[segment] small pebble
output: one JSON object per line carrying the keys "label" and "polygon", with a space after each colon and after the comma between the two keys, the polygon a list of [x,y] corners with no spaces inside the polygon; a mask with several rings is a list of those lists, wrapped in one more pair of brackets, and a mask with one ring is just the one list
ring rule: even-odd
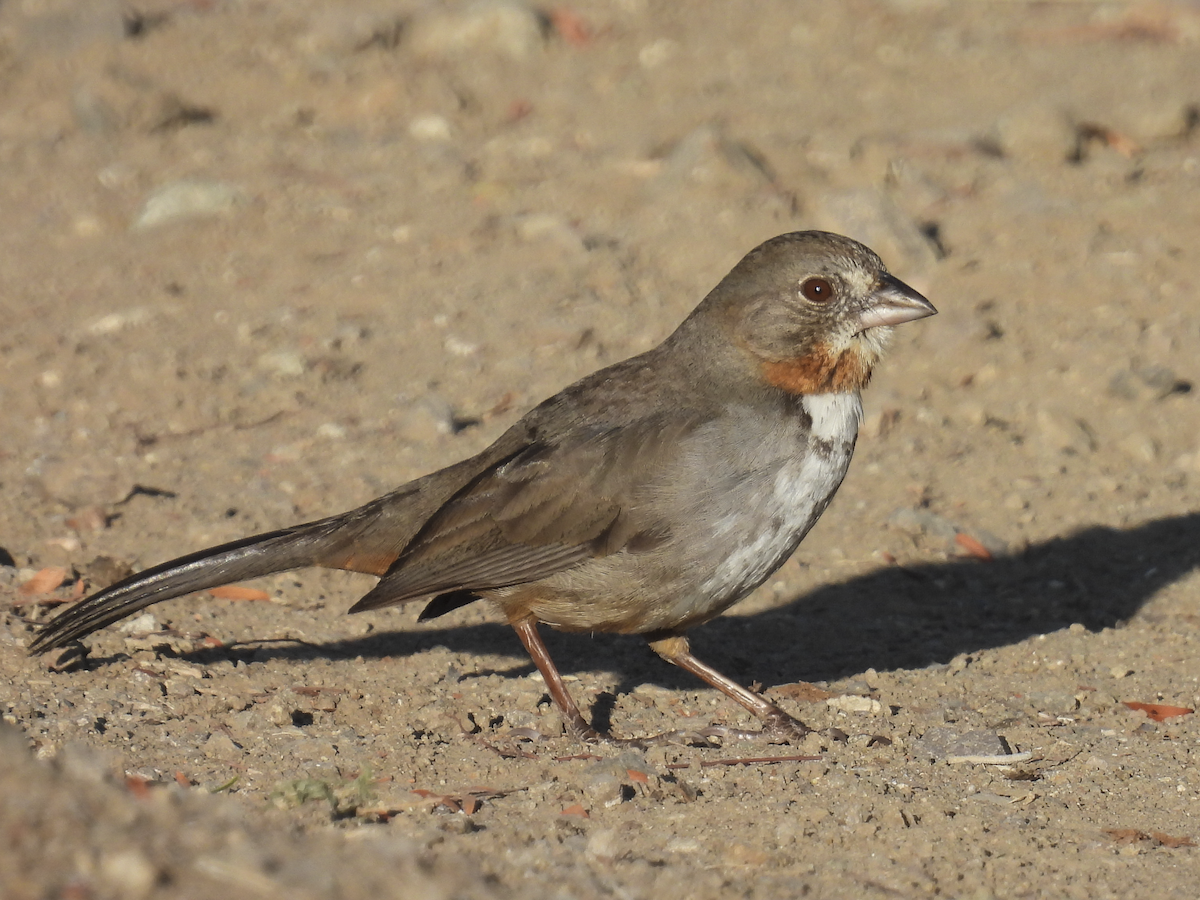
{"label": "small pebble", "polygon": [[1004,755],[1010,752],[1008,744],[998,733],[990,731],[968,731],[962,732],[946,727],[934,726],[927,729],[915,743],[912,750],[914,756],[921,759],[940,760],[950,757],[967,756],[995,756]]}
{"label": "small pebble", "polygon": [[215,732],[204,742],[202,749],[206,757],[226,759],[234,758],[242,755],[244,751],[234,743],[232,739],[223,732]]}
{"label": "small pebble", "polygon": [[104,854],[100,860],[99,871],[102,880],[109,885],[116,895],[133,900],[149,896],[159,879],[159,873],[153,864],[137,849],[128,849]]}
{"label": "small pebble", "polygon": [[224,182],[195,179],[183,179],[160,187],[148,197],[132,226],[133,230],[143,230],[182,220],[221,216],[229,214],[245,202],[245,196],[238,186]]}
{"label": "small pebble", "polygon": [[446,142],[452,139],[452,130],[449,121],[443,116],[431,114],[417,117],[410,122],[408,129],[410,136],[419,141],[426,142]]}
{"label": "small pebble", "polygon": [[148,634],[160,631],[160,626],[155,616],[151,612],[146,612],[134,618],[122,623],[118,627],[119,631],[129,634]]}
{"label": "small pebble", "polygon": [[465,6],[429,5],[411,21],[404,37],[404,44],[412,53],[427,58],[450,58],[481,53],[491,53],[517,61],[529,59],[542,48],[544,41],[541,21],[536,11],[525,4],[506,0],[480,0]]}
{"label": "small pebble", "polygon": [[829,707],[843,712],[876,715],[882,715],[883,707],[879,700],[868,697],[849,695],[827,698],[826,703]]}

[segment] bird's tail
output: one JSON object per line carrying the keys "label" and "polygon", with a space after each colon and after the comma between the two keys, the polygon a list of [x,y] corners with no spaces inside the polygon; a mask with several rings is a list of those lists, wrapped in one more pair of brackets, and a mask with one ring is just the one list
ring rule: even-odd
{"label": "bird's tail", "polygon": [[161,601],[239,581],[313,565],[383,575],[407,541],[409,528],[379,527],[394,517],[396,506],[385,501],[401,499],[397,493],[347,513],[277,531],[256,535],[207,549],[155,566],[122,580],[86,598],[62,612],[43,627],[30,644],[30,653],[41,653],[62,646]]}
{"label": "bird's tail", "polygon": [[281,530],[257,535],[190,554],[143,571],[79,601],[46,624],[30,644],[30,653],[41,653],[76,640],[155,603],[234,582],[314,565],[384,576],[428,519],[462,486],[523,447],[524,434],[513,431],[513,439],[503,438],[487,451],[406,484],[388,494],[348,512]]}
{"label": "bird's tail", "polygon": [[35,637],[29,648],[32,653],[41,653],[69,643],[158,602],[237,581],[277,573],[312,564],[312,536],[307,530],[309,526],[298,527],[254,536],[197,552],[156,566],[124,579],[68,608],[44,626]]}

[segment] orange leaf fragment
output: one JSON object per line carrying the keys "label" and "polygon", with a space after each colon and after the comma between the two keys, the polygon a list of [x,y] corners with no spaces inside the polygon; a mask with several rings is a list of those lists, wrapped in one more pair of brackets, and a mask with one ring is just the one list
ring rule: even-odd
{"label": "orange leaf fragment", "polygon": [[21,595],[29,596],[48,593],[58,588],[66,578],[66,569],[61,567],[48,567],[40,570],[27,581],[19,587],[18,591]]}
{"label": "orange leaf fragment", "polygon": [[1148,717],[1154,721],[1161,722],[1167,719],[1194,713],[1194,709],[1184,707],[1152,703],[1145,703],[1137,701],[1123,701],[1123,705],[1134,710],[1145,712]]}
{"label": "orange leaf fragment", "polygon": [[574,804],[562,810],[560,815],[572,815],[579,816],[583,818],[590,818],[588,813],[581,804]]}
{"label": "orange leaf fragment", "polygon": [[1169,848],[1187,847],[1196,846],[1195,842],[1191,838],[1184,836],[1171,836],[1161,832],[1150,832],[1150,838]]}
{"label": "orange leaf fragment", "polygon": [[125,780],[126,787],[133,796],[140,800],[148,798],[150,793],[148,785],[148,780],[138,775],[128,775]]}
{"label": "orange leaf fragment", "polygon": [[646,773],[633,769],[627,769],[626,772],[630,781],[642,783],[648,783],[649,779],[648,775]]}
{"label": "orange leaf fragment", "polygon": [[1146,833],[1137,829],[1125,828],[1118,829],[1104,829],[1104,833],[1117,843],[1130,844],[1140,842],[1154,842],[1168,848],[1175,848],[1196,846],[1194,841],[1190,838],[1185,836],[1172,836],[1158,831]]}
{"label": "orange leaf fragment", "polygon": [[958,532],[955,536],[955,543],[968,555],[983,560],[993,560],[992,555],[982,543],[975,538],[963,532]]}
{"label": "orange leaf fragment", "polygon": [[592,30],[583,18],[573,11],[564,7],[554,7],[548,13],[551,25],[566,43],[574,47],[583,47],[590,43],[593,37]]}
{"label": "orange leaf fragment", "polygon": [[270,599],[270,595],[266,592],[258,589],[248,588],[236,585],[228,585],[210,589],[209,592],[214,598],[238,601],[265,601]]}

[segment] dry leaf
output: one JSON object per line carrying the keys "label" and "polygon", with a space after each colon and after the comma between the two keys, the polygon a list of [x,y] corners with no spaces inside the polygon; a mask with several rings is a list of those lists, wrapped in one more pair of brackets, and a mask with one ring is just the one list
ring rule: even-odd
{"label": "dry leaf", "polygon": [[588,813],[581,804],[574,804],[562,810],[560,815],[568,815],[579,816],[583,818],[590,818]]}
{"label": "dry leaf", "polygon": [[1135,701],[1123,701],[1123,705],[1131,709],[1144,712],[1151,719],[1157,722],[1161,722],[1167,719],[1193,713],[1195,709],[1183,707],[1153,703],[1146,703]]}
{"label": "dry leaf", "polygon": [[1187,847],[1196,846],[1194,841],[1190,838],[1185,836],[1174,837],[1158,831],[1149,833],[1151,838],[1164,846],[1170,848]]}
{"label": "dry leaf", "polygon": [[150,794],[148,784],[148,780],[138,775],[128,775],[125,780],[125,784],[130,793],[138,799],[143,800],[148,798]]}
{"label": "dry leaf", "polygon": [[1104,833],[1110,837],[1115,843],[1130,844],[1140,842],[1152,842],[1169,848],[1173,848],[1196,846],[1191,838],[1184,836],[1171,836],[1161,832],[1153,832],[1147,833],[1136,829],[1122,828],[1120,829],[1104,829]]}
{"label": "dry leaf", "polygon": [[581,47],[590,43],[593,37],[591,29],[582,17],[573,11],[564,7],[555,7],[550,10],[548,15],[553,28],[566,43],[574,47]]}
{"label": "dry leaf", "polygon": [[59,587],[66,578],[66,569],[61,567],[48,567],[42,569],[19,587],[18,592],[24,596],[32,596],[51,592]]}
{"label": "dry leaf", "polygon": [[983,560],[993,560],[992,555],[983,544],[973,537],[963,532],[960,532],[955,535],[955,543],[963,550],[966,555]]}
{"label": "dry leaf", "polygon": [[443,806],[454,812],[463,812],[470,815],[479,809],[483,800],[504,796],[505,792],[496,790],[486,787],[476,787],[458,794],[441,794],[425,789],[412,789],[412,793],[426,800],[435,801],[435,806]]}

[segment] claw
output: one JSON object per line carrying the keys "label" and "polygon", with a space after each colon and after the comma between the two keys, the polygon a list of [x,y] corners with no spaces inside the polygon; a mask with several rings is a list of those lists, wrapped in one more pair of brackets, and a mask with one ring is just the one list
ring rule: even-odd
{"label": "claw", "polygon": [[769,744],[797,743],[803,740],[812,730],[802,722],[778,710],[764,719],[764,727],[760,730],[743,729],[726,726],[710,726],[699,733],[705,737],[719,737],[726,740],[744,740],[753,741],[764,740]]}

